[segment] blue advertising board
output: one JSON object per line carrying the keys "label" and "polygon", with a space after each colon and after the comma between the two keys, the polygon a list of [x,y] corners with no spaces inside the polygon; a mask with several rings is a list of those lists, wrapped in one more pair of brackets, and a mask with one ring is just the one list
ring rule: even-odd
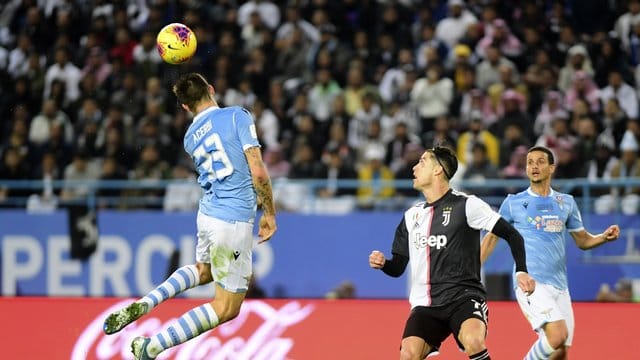
{"label": "blue advertising board", "polygon": [[[98,215],[99,239],[97,250],[87,261],[72,260],[69,256],[70,247],[66,213],[62,211],[50,214],[30,214],[20,211],[1,211],[0,216],[0,284],[3,296],[20,295],[76,296],[142,296],[167,277],[173,257],[177,256],[180,264],[192,263],[195,255],[195,213],[168,213],[148,211],[132,212],[101,211]],[[402,216],[399,212],[370,212],[336,216],[324,215],[278,214],[278,233],[271,241],[254,247],[254,268],[259,284],[270,297],[323,297],[345,280],[354,283],[357,298],[403,298],[407,296],[407,277],[391,278],[368,267],[368,255],[374,248],[389,255],[395,229]],[[640,263],[637,249],[638,217],[590,216],[589,231],[598,232],[614,221],[620,223],[623,233],[621,240],[588,252],[582,252],[570,241],[566,247],[572,297],[576,300],[592,300],[602,282],[612,284],[622,276],[640,278]],[[502,240],[485,267],[486,273],[510,273],[512,262],[508,247]],[[192,297],[211,297],[212,289],[207,287],[187,293]]]}

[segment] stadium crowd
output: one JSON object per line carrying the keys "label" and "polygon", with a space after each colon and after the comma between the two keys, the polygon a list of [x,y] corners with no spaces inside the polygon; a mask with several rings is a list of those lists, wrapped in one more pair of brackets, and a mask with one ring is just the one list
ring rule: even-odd
{"label": "stadium crowd", "polygon": [[[297,1],[173,0],[9,0],[0,5],[0,179],[123,179],[146,180],[192,177],[181,143],[191,118],[177,104],[169,88],[180,72],[199,71],[216,87],[216,100],[224,106],[241,105],[253,112],[267,165],[274,179],[328,179],[327,185],[316,193],[321,197],[356,194],[362,206],[403,193],[390,180],[412,178],[412,167],[424,149],[443,143],[455,149],[462,165],[458,175],[462,179],[523,178],[526,149],[535,144],[549,146],[557,156],[556,178],[584,177],[594,179],[640,176],[638,105],[640,89],[640,1],[568,0],[564,1],[434,0],[301,0]],[[187,64],[176,66],[163,63],[154,47],[157,30],[171,22],[183,22],[195,31],[198,41],[197,55]],[[602,189],[614,207],[618,195],[640,195],[640,188]],[[57,194],[62,200],[86,196],[83,187],[68,187]],[[0,188],[0,203],[10,196],[29,196],[33,190]],[[353,189],[336,187],[335,179],[360,179],[364,185]],[[106,189],[102,195],[119,196],[127,192]]]}

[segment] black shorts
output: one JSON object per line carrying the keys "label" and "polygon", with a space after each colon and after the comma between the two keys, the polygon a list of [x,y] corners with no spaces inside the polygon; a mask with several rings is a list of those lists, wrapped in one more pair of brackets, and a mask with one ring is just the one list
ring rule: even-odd
{"label": "black shorts", "polygon": [[422,338],[432,348],[431,352],[436,351],[440,348],[441,344],[452,332],[460,349],[465,350],[457,337],[461,326],[464,321],[470,318],[476,318],[488,325],[488,308],[484,298],[477,296],[463,298],[449,306],[433,307],[418,306],[413,308],[406,323],[403,335],[403,339],[410,336],[414,336]]}

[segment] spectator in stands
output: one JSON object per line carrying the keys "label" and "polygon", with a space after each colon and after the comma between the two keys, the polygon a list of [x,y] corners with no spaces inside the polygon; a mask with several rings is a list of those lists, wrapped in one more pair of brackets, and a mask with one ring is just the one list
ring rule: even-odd
{"label": "spectator in stands", "polygon": [[82,77],[84,77],[90,74],[95,78],[96,82],[96,86],[101,86],[109,76],[111,72],[112,65],[107,61],[106,56],[101,48],[96,46],[90,49],[89,55],[86,61],[85,65],[82,69],[81,73]]}
{"label": "spectator in stands", "polygon": [[333,104],[337,96],[341,95],[342,89],[337,81],[333,77],[330,69],[322,68],[316,71],[315,78],[316,76],[315,82],[309,91],[309,111],[319,123],[319,128],[322,133],[326,135],[329,127],[331,123],[331,119]]}
{"label": "spectator in stands", "polygon": [[388,142],[392,140],[395,135],[395,128],[401,123],[405,125],[408,133],[417,136],[421,133],[420,123],[415,113],[408,104],[403,104],[398,101],[392,101],[386,108],[383,114],[380,118],[380,122],[382,130],[382,137],[384,142]]}
{"label": "spectator in stands", "polygon": [[634,25],[640,23],[640,1],[636,0],[629,0],[627,3],[628,11],[619,16],[615,23],[614,27],[614,31],[617,33],[617,37],[621,40],[622,48],[629,54],[631,46],[630,41],[630,36],[632,33],[632,29]]}
{"label": "spectator in stands", "polygon": [[100,171],[97,163],[91,160],[88,154],[79,148],[73,155],[73,161],[65,167],[63,178],[65,182],[61,192],[60,200],[66,203],[74,203],[80,201],[86,201],[86,197],[89,195],[94,181],[98,179],[100,175]]}
{"label": "spectator in stands", "polygon": [[265,165],[269,172],[270,177],[273,179],[288,178],[291,166],[280,146],[276,144],[276,145],[268,147],[263,150],[264,154],[263,156]]}
{"label": "spectator in stands", "polygon": [[465,34],[469,25],[477,22],[478,21],[475,15],[465,8],[465,2],[462,0],[448,0],[448,16],[438,22],[436,29],[436,36],[446,44],[448,48],[453,48]]}
{"label": "spectator in stands", "polygon": [[64,47],[60,47],[55,50],[55,62],[47,68],[44,80],[44,98],[47,99],[51,97],[53,92],[52,87],[54,80],[60,80],[64,86],[65,102],[71,103],[75,101],[80,97],[79,84],[82,77],[82,72],[77,66],[70,61],[70,50]]}
{"label": "spectator in stands", "polygon": [[[463,174],[463,179],[472,182],[472,183],[483,184],[489,179],[499,178],[499,169],[488,159],[487,149],[483,143],[475,143],[472,148],[472,159],[466,166],[466,168]],[[492,189],[470,188],[467,192],[480,196],[497,195],[498,191]]]}
{"label": "spectator in stands", "polygon": [[628,117],[634,119],[638,117],[638,96],[634,88],[625,82],[619,69],[612,69],[608,74],[608,85],[602,89],[601,89],[599,94],[603,104],[606,104],[610,98],[616,98],[621,108]]}
{"label": "spectator in stands", "polygon": [[[102,166],[99,180],[104,181],[118,180],[122,181],[128,178],[126,170],[118,161],[116,157],[107,156],[102,161]],[[96,195],[99,197],[98,202],[98,208],[118,208],[122,206],[120,197],[123,193],[123,189],[118,187],[110,187],[106,186],[99,189]]]}
{"label": "spectator in stands", "polygon": [[339,180],[354,180],[357,178],[357,174],[352,163],[346,163],[338,148],[331,148],[328,151],[320,169],[319,170],[318,178],[321,179],[327,180],[326,186],[318,189],[317,195],[324,198],[330,198],[338,196],[355,194],[355,187],[339,186],[338,183]]}
{"label": "spectator in stands", "polygon": [[[410,144],[421,145],[421,140],[416,134],[408,132],[408,129],[405,123],[400,122],[396,126],[393,132],[393,137],[390,141],[386,142],[385,158],[384,162],[395,174],[403,164],[403,156],[406,150],[406,147]],[[445,124],[449,121],[445,118],[439,122]]]}
{"label": "spectator in stands", "polygon": [[578,141],[575,135],[572,134],[569,127],[568,119],[560,117],[557,117],[552,120],[550,131],[541,135],[537,140],[535,144],[537,146],[544,146],[554,151],[559,147],[565,145],[572,149],[577,145]]}
{"label": "spectator in stands", "polygon": [[457,44],[450,53],[444,68],[446,69],[445,76],[453,80],[456,92],[462,92],[466,90],[470,90],[476,84],[468,81],[467,74],[474,67],[477,60],[469,46],[462,44]]}
{"label": "spectator in stands", "polygon": [[401,90],[405,85],[410,72],[414,72],[415,68],[413,61],[413,56],[410,49],[406,48],[403,48],[398,51],[397,60],[395,66],[388,68],[384,73],[380,82],[379,89],[380,96],[383,101],[387,103],[390,103],[396,100],[400,100]]}
{"label": "spectator in stands", "polygon": [[129,28],[123,26],[116,28],[115,33],[115,42],[109,51],[109,55],[112,59],[115,58],[119,58],[122,62],[123,66],[127,69],[132,69],[134,65],[134,54],[133,56],[134,49],[138,43],[132,36]]}
{"label": "spectator in stands", "polygon": [[[1,156],[2,161],[0,164],[0,179],[11,180],[25,180],[30,178],[26,162],[24,162],[20,155],[19,149],[12,147],[7,147],[2,151]],[[0,207],[9,206],[19,206],[26,201],[26,197],[31,193],[31,189],[21,189],[13,188],[9,186],[0,187]],[[18,203],[13,204],[9,202],[10,198],[14,197],[18,198]]]}
{"label": "spectator in stands", "polygon": [[[424,152],[424,148],[417,144],[410,143],[406,147],[402,159],[402,166],[395,172],[394,177],[397,180],[411,181],[414,177],[413,168],[417,163]],[[403,197],[414,198],[417,196],[412,184],[405,186],[396,188],[396,194]]]}
{"label": "spectator in stands", "polygon": [[166,191],[163,200],[163,209],[166,212],[181,211],[194,211],[198,209],[199,201],[202,194],[202,189],[199,185],[193,171],[186,165],[182,163],[178,163],[171,170],[172,174],[171,178],[173,181],[166,187]]}
{"label": "spectator in stands", "polygon": [[266,148],[269,149],[279,147],[278,139],[280,127],[279,126],[278,119],[271,109],[267,108],[262,100],[257,99],[252,108],[252,113],[255,120],[258,137]]}
{"label": "spectator in stands", "polygon": [[331,151],[337,151],[340,155],[344,163],[349,164],[354,164],[356,160],[357,156],[356,150],[348,144],[346,132],[344,125],[338,122],[334,122],[330,127],[328,140],[323,151],[323,159]]}
{"label": "spectator in stands", "polygon": [[314,149],[309,143],[302,141],[295,144],[293,151],[293,156],[291,162],[291,166],[289,174],[289,177],[293,179],[313,179],[318,178],[320,171],[320,165],[317,161]]}
{"label": "spectator in stands", "polygon": [[494,19],[492,23],[491,31],[485,31],[485,36],[481,39],[476,48],[475,51],[480,57],[484,58],[486,54],[485,51],[490,44],[494,44],[499,46],[502,53],[506,56],[512,59],[518,57],[522,52],[522,45],[519,39],[512,33],[507,24],[503,19]]}
{"label": "spectator in stands", "polygon": [[[633,84],[634,82],[633,72],[629,64],[634,62],[633,57],[626,57],[624,52],[621,48],[619,39],[608,37],[601,41],[598,47],[598,53],[595,54],[594,59],[594,79],[598,87],[602,88],[606,86],[609,80],[609,74],[613,71],[619,72],[624,82]],[[637,39],[633,42],[637,43],[639,39]]]}
{"label": "spectator in stands", "polygon": [[415,83],[411,91],[411,102],[416,108],[421,121],[422,132],[431,131],[434,126],[435,119],[440,116],[445,116],[449,114],[449,107],[453,99],[454,91],[452,79],[442,78],[442,68],[440,64],[430,64],[426,69],[424,77],[418,78]]}
{"label": "spectator in stands", "polygon": [[29,130],[29,141],[36,146],[40,146],[44,144],[49,140],[51,128],[55,125],[59,125],[63,130],[65,142],[72,142],[74,135],[74,130],[67,114],[60,110],[54,99],[46,99],[42,105],[42,112],[33,118]]}
{"label": "spectator in stands", "polygon": [[156,33],[150,30],[146,30],[141,34],[140,42],[135,45],[132,51],[135,70],[146,78],[157,75],[159,74],[162,64],[162,60],[156,48]]}
{"label": "spectator in stands", "polygon": [[356,298],[356,292],[355,285],[350,280],[346,280],[341,282],[338,286],[326,294],[325,295],[325,299],[352,299]]}
{"label": "spectator in stands", "polygon": [[[491,85],[500,81],[500,75],[499,70],[501,66],[507,66],[512,69],[512,73],[517,74],[517,69],[514,63],[510,60],[504,57],[499,47],[493,43],[486,47],[486,55],[483,61],[479,63],[476,69],[476,84],[479,89],[486,90]],[[519,81],[519,77],[516,76],[514,81]]]}
{"label": "spectator in stands", "polygon": [[139,86],[139,81],[135,73],[129,71],[124,73],[121,85],[111,94],[110,103],[118,105],[122,108],[125,114],[129,115],[135,119],[137,119],[143,114],[145,106],[145,95]]}
{"label": "spectator in stands", "polygon": [[53,181],[60,180],[61,176],[59,169],[59,165],[56,162],[56,157],[54,153],[49,152],[42,155],[41,163],[34,172],[33,178],[43,180],[43,190],[37,193],[33,193],[28,197],[26,207],[28,212],[47,212],[54,211],[58,205],[58,193],[53,185]]}
{"label": "spectator in stands", "polygon": [[425,22],[419,29],[419,37],[416,42],[417,48],[415,52],[416,56],[416,60],[415,65],[420,69],[425,69],[428,64],[428,60],[426,56],[426,49],[429,48],[433,49],[440,59],[448,59],[449,50],[448,46],[440,39],[435,34],[435,25],[430,22]]}
{"label": "spectator in stands", "polygon": [[613,291],[610,289],[609,284],[605,283],[601,284],[600,288],[596,296],[596,302],[633,302],[633,285],[631,280],[626,278],[620,278],[616,283]]}
{"label": "spectator in stands", "polygon": [[[592,183],[602,182],[610,180],[613,167],[617,164],[618,159],[615,155],[615,146],[613,137],[605,133],[601,133],[596,140],[595,147],[592,159],[586,163],[582,164],[582,168],[579,176],[589,179]],[[595,188],[590,190],[590,195],[598,197],[610,193],[610,189],[604,188]],[[599,203],[603,200],[597,199],[596,200],[594,207],[597,213],[608,212],[608,210],[604,211],[598,211]]]}
{"label": "spectator in stands", "polygon": [[497,121],[497,115],[489,99],[481,89],[474,88],[464,93],[460,102],[460,121],[459,125],[463,131],[467,129],[473,117],[480,118],[484,126],[488,127],[496,121]]}
{"label": "spectator in stands", "polygon": [[577,73],[580,73],[582,78],[587,78],[592,79],[594,72],[591,61],[585,46],[581,44],[575,44],[569,50],[566,59],[566,64],[561,69],[559,74],[558,85],[559,89],[564,92],[568,92],[571,87],[575,82]]}
{"label": "spectator in stands", "polygon": [[515,125],[520,127],[524,136],[528,139],[533,139],[533,122],[525,111],[526,105],[524,97],[519,93],[514,90],[510,89],[503,93],[501,100],[501,115],[498,120],[490,126],[489,130],[498,138],[504,139],[507,125]]}
{"label": "spectator in stands", "polygon": [[384,150],[376,147],[370,147],[364,157],[364,163],[358,171],[358,175],[359,185],[357,191],[357,196],[358,206],[362,209],[370,209],[386,207],[395,193],[395,189],[393,185],[394,178],[394,174],[388,167],[384,165]]}
{"label": "spectator in stands", "polygon": [[238,8],[237,21],[239,26],[243,26],[247,24],[252,13],[257,12],[259,15],[263,23],[272,30],[275,30],[280,23],[280,16],[281,16],[279,7],[271,1],[265,0],[249,0],[243,4]]}
{"label": "spectator in stands", "polygon": [[627,128],[628,118],[620,106],[618,100],[615,98],[609,98],[604,104],[603,110],[602,123],[604,127],[604,131],[609,133],[614,139],[614,144],[619,144],[622,140],[623,135]]}
{"label": "spectator in stands", "polygon": [[[454,130],[455,126],[449,117],[442,116],[435,119],[434,129],[423,134],[421,143],[426,147],[444,146],[452,148],[455,148],[459,137],[458,132]],[[416,144],[420,144],[420,142],[413,140]]]}
{"label": "spectator in stands", "polygon": [[568,119],[569,115],[563,105],[563,98],[561,93],[557,91],[548,91],[546,99],[537,115],[534,125],[534,135],[538,137],[551,131],[551,124],[554,118],[563,118]]}
{"label": "spectator in stands", "polygon": [[369,137],[369,130],[372,122],[379,122],[382,114],[381,108],[376,101],[376,97],[372,92],[368,92],[363,95],[361,102],[361,108],[356,111],[349,123],[348,134],[348,141],[350,146],[355,149],[362,149]]}
{"label": "spectator in stands", "polygon": [[[526,178],[526,160],[527,148],[521,145],[516,147],[513,153],[511,153],[509,164],[503,168],[500,174],[501,177],[507,179],[521,179]],[[511,192],[510,190],[507,192]]]}
{"label": "spectator in stands", "polygon": [[459,163],[466,164],[471,162],[473,158],[473,148],[475,144],[483,144],[489,160],[495,167],[499,164],[500,154],[500,142],[497,137],[487,130],[482,121],[482,115],[479,113],[474,113],[471,117],[471,121],[469,124],[468,130],[462,133],[458,138],[456,144],[456,153]]}
{"label": "spectator in stands", "polygon": [[577,139],[575,158],[580,168],[591,160],[594,156],[599,130],[599,126],[596,120],[591,117],[583,117],[578,124],[578,131],[576,135]]}

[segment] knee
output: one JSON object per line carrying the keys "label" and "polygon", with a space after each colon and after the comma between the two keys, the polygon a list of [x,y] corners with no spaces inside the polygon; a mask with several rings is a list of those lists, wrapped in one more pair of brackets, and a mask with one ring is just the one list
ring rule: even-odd
{"label": "knee", "polygon": [[568,357],[568,347],[562,345],[556,349],[553,353],[549,359],[552,360],[566,360]]}
{"label": "knee", "polygon": [[561,330],[553,331],[546,334],[547,340],[550,346],[557,351],[558,351],[564,348],[564,345],[568,337],[568,332],[565,328]]}
{"label": "knee", "polygon": [[211,304],[219,320],[219,323],[223,323],[231,320],[235,318],[239,315],[240,310],[240,306],[236,306],[235,304],[223,303],[214,300]]}
{"label": "knee", "polygon": [[400,351],[400,360],[414,360],[421,359],[422,354],[418,354],[417,352],[412,349],[407,348],[403,347]]}
{"label": "knee", "polygon": [[470,355],[483,351],[486,347],[485,343],[484,334],[472,333],[462,335],[459,339],[460,343],[462,344],[464,348],[466,353]]}
{"label": "knee", "polygon": [[213,281],[213,277],[211,273],[211,269],[209,264],[200,263],[196,263],[196,267],[198,271],[199,279],[199,284],[201,285],[206,284],[212,281]]}

